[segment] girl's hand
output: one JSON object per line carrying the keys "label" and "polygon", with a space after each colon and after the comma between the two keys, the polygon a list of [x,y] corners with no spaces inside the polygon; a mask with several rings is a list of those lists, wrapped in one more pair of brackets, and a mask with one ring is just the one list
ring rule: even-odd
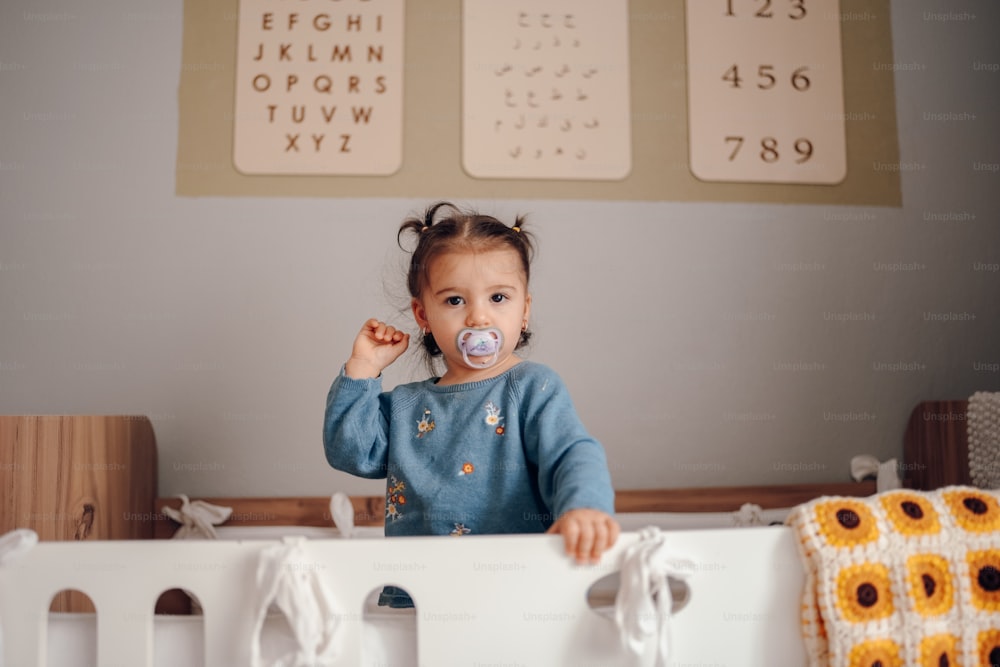
{"label": "girl's hand", "polygon": [[354,342],[352,353],[345,366],[345,375],[356,379],[377,377],[384,369],[398,358],[408,347],[409,335],[373,317],[365,323]]}
{"label": "girl's hand", "polygon": [[600,559],[602,553],[613,545],[618,538],[620,527],[613,517],[599,510],[581,508],[567,511],[550,527],[547,533],[564,535],[566,554],[575,559],[578,564],[597,563]]}

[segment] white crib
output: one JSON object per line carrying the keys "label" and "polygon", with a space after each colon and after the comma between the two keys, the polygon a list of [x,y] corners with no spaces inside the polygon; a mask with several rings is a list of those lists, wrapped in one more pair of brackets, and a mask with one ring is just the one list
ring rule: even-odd
{"label": "white crib", "polygon": [[[337,665],[601,666],[654,665],[656,641],[650,640],[643,655],[636,656],[623,647],[611,613],[589,607],[586,596],[593,583],[617,572],[626,549],[640,538],[637,533],[625,533],[598,566],[575,566],[563,554],[561,538],[554,536],[502,536],[332,540],[306,540],[300,560],[285,565],[319,575],[338,604]],[[62,589],[77,589],[89,595],[96,608],[96,662],[102,667],[151,667],[155,665],[251,665],[251,643],[259,599],[255,582],[260,555],[275,541],[112,541],[75,543],[43,542],[0,570],[0,617],[5,667],[88,664],[71,660],[71,627],[95,627],[92,614],[49,614],[50,600]],[[686,581],[688,599],[670,620],[670,665],[791,666],[806,664],[798,616],[804,577],[791,529],[778,527],[666,532],[670,555],[689,559],[695,567]],[[369,594],[387,583],[404,587],[417,602],[414,612],[363,613]],[[204,617],[153,616],[154,603],[162,591],[179,587],[196,595]],[[268,615],[261,638],[264,653],[280,654],[293,640],[284,618]]]}

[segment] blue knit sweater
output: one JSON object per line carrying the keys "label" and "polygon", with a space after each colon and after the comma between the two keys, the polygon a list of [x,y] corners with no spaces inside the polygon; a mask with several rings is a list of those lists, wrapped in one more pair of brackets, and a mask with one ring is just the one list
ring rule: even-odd
{"label": "blue knit sweater", "polygon": [[433,379],[399,386],[389,392],[381,392],[381,379],[351,379],[341,371],[328,394],[324,428],[324,445],[327,459],[334,468],[367,478],[387,478],[385,535],[448,535],[544,532],[564,511],[579,508],[594,508],[612,515],[614,495],[603,447],[586,432],[558,375],[544,365],[523,361],[497,377],[465,384],[438,386]]}

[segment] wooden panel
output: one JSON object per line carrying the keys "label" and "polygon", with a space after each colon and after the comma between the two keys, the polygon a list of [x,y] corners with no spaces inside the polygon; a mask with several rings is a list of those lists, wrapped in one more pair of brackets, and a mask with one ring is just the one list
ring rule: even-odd
{"label": "wooden panel", "polygon": [[904,452],[903,474],[905,486],[919,490],[932,490],[951,485],[971,485],[968,463],[967,414],[968,400],[952,400],[948,401],[925,401],[918,404],[912,412],[904,436],[903,448]]}
{"label": "wooden panel", "polygon": [[[838,483],[793,485],[631,490],[616,491],[616,512],[715,512],[736,511],[746,502],[759,504],[764,509],[793,506],[823,495],[865,496],[875,492],[875,484],[872,480],[859,483]],[[199,498],[210,503],[232,508],[233,513],[225,526],[271,526],[275,525],[332,526],[328,497],[224,498]],[[379,496],[350,497],[355,509],[355,524],[367,526],[384,525],[384,497]],[[175,498],[161,498],[156,500],[155,537],[161,539],[171,538],[179,526],[162,513],[163,506],[178,508],[182,502]]]}
{"label": "wooden panel", "polygon": [[719,512],[736,511],[745,503],[755,503],[766,509],[791,507],[824,495],[866,496],[875,493],[876,488],[874,480],[857,483],[826,483],[776,486],[747,486],[635,490],[620,490],[616,492],[616,511],[620,513],[637,512]]}
{"label": "wooden panel", "polygon": [[[232,508],[233,512],[225,526],[267,526],[284,525],[333,527],[329,497],[266,497],[252,498],[230,497],[196,498],[215,505]],[[381,526],[384,522],[385,496],[350,497],[355,510],[355,526]],[[179,526],[162,512],[163,507],[179,508],[182,502],[177,498],[158,498],[156,504],[154,535],[156,539],[167,539],[173,536]]]}
{"label": "wooden panel", "polygon": [[[148,418],[132,416],[50,416],[0,416],[0,534],[20,527],[34,530],[42,541],[147,539],[153,536],[153,503],[156,496],[157,466],[155,438]],[[90,604],[80,593],[61,594],[53,603],[53,610],[86,611]]]}

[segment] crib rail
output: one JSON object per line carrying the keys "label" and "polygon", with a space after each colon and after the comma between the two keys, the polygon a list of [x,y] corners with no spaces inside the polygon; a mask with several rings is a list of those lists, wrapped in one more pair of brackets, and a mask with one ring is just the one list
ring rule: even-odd
{"label": "crib rail", "polygon": [[[618,569],[625,550],[640,538],[627,532],[597,566],[577,567],[563,556],[561,539],[554,536],[492,536],[452,538],[399,538],[391,540],[315,540],[303,545],[305,557],[293,565],[318,574],[333,592],[340,607],[339,665],[361,665],[362,604],[371,590],[386,584],[403,586],[417,603],[417,663],[421,665],[652,665],[654,645],[638,658],[623,648],[613,622],[591,610],[585,596],[592,583]],[[79,589],[91,597],[97,610],[98,665],[105,666],[153,666],[153,608],[161,592],[178,587],[195,593],[204,609],[205,665],[249,665],[254,606],[258,603],[255,579],[261,552],[274,542],[172,541],[111,541],[79,543],[39,543],[28,555],[0,569],[0,617],[4,639],[3,654],[6,666],[46,665],[46,629],[50,599],[62,589]],[[767,528],[676,532],[667,535],[673,551],[696,564],[689,581],[690,602],[671,619],[671,664],[772,665],[778,655],[787,666],[806,663],[799,633],[799,609],[804,575],[789,528]]]}

